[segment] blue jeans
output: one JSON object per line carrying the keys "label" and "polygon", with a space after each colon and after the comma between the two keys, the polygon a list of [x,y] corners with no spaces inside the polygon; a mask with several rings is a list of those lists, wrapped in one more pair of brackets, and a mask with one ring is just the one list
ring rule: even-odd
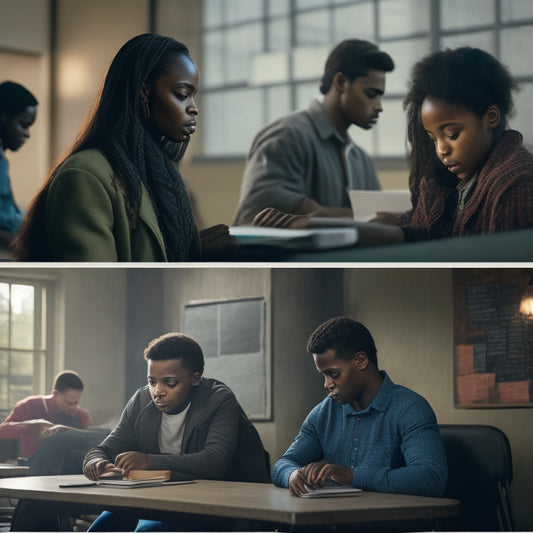
{"label": "blue jeans", "polygon": [[157,520],[145,518],[146,512],[139,513],[136,509],[127,510],[113,511],[103,511],[93,523],[87,531],[103,531],[107,532],[118,531],[158,532],[201,531],[231,531],[234,520],[222,518],[193,515],[185,513],[172,513],[154,512],[154,518],[158,515],[164,515],[165,520]]}

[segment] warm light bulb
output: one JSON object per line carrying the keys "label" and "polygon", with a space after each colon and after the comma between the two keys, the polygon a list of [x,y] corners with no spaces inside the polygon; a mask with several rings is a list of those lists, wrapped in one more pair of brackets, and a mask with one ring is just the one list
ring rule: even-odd
{"label": "warm light bulb", "polygon": [[529,317],[533,318],[533,297],[528,295],[522,299],[520,306],[520,312],[525,315]]}

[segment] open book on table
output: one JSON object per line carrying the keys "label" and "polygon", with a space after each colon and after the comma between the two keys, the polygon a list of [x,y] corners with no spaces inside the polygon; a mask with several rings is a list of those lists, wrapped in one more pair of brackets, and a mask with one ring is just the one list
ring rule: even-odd
{"label": "open book on table", "polygon": [[326,480],[320,487],[312,489],[308,492],[301,495],[302,498],[311,498],[334,497],[355,495],[361,492],[363,490],[352,486],[339,483],[332,480]]}

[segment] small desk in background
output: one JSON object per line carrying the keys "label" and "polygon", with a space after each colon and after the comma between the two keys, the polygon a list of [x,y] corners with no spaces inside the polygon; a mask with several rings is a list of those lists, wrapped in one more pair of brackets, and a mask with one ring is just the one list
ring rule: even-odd
{"label": "small desk in background", "polygon": [[29,466],[22,466],[6,463],[0,463],[0,478],[18,477],[27,475],[29,471]]}
{"label": "small desk in background", "polygon": [[61,483],[87,479],[82,476],[38,476],[22,478],[0,479],[0,496],[9,495],[13,497],[43,501],[93,505],[104,509],[126,507],[164,511],[181,512],[218,517],[224,517],[269,523],[288,531],[304,531],[308,528],[349,525],[352,530],[383,531],[427,529],[438,529],[441,520],[452,519],[459,515],[459,502],[455,500],[373,492],[362,492],[354,496],[333,498],[305,499],[291,496],[288,490],[276,487],[270,484],[198,480],[192,484],[163,486],[129,489],[97,486],[58,488]]}

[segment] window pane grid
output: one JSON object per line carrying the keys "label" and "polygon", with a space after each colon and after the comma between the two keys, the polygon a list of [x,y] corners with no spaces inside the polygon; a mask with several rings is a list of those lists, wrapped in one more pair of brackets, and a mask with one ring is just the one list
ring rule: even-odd
{"label": "window pane grid", "polygon": [[47,294],[45,284],[12,282],[1,280],[0,285],[0,416],[5,417],[19,400],[27,396],[43,392],[40,386],[44,381],[43,373],[46,369],[46,363],[48,355],[46,344],[46,318],[45,305]]}
{"label": "window pane grid", "polygon": [[[473,46],[486,50],[507,65],[519,83],[532,83],[533,65],[529,59],[533,53],[533,43],[529,37],[533,29],[533,2],[527,0],[355,0],[253,0],[253,15],[235,15],[236,8],[249,0],[204,0],[204,7],[216,3],[226,10],[204,19],[204,62],[208,67],[203,76],[204,93],[213,103],[219,90],[239,91],[239,96],[247,100],[245,106],[261,105],[263,109],[252,114],[258,130],[273,118],[293,110],[307,107],[308,99],[319,95],[318,87],[327,55],[338,42],[350,38],[360,38],[374,42],[393,57],[397,68],[387,76],[387,90],[384,100],[384,113],[372,137],[369,154],[381,158],[394,158],[406,152],[405,134],[406,120],[399,104],[405,96],[412,66],[427,54],[446,47]],[[222,144],[217,146],[214,134],[206,136],[213,141],[204,146],[204,156],[245,156],[254,134],[248,138],[241,132],[236,135],[243,141],[241,147],[235,139],[229,152],[225,152],[228,134],[221,131],[217,136]],[[528,145],[533,144],[533,119],[530,107],[525,99],[517,100],[517,114],[526,113],[524,136]],[[214,28],[223,36],[223,43],[227,43],[229,33],[243,34],[242,28],[254,24],[248,37],[235,39],[241,49],[213,42]],[[204,111],[202,130],[220,129],[220,111],[212,116]],[[276,93],[283,97],[278,110],[276,108]],[[226,11],[232,3],[234,16],[228,17]],[[261,31],[260,37],[252,38],[253,31]],[[392,112],[386,121],[387,109]],[[382,131],[385,121],[388,131]],[[390,136],[391,131],[396,131],[396,136]]]}

